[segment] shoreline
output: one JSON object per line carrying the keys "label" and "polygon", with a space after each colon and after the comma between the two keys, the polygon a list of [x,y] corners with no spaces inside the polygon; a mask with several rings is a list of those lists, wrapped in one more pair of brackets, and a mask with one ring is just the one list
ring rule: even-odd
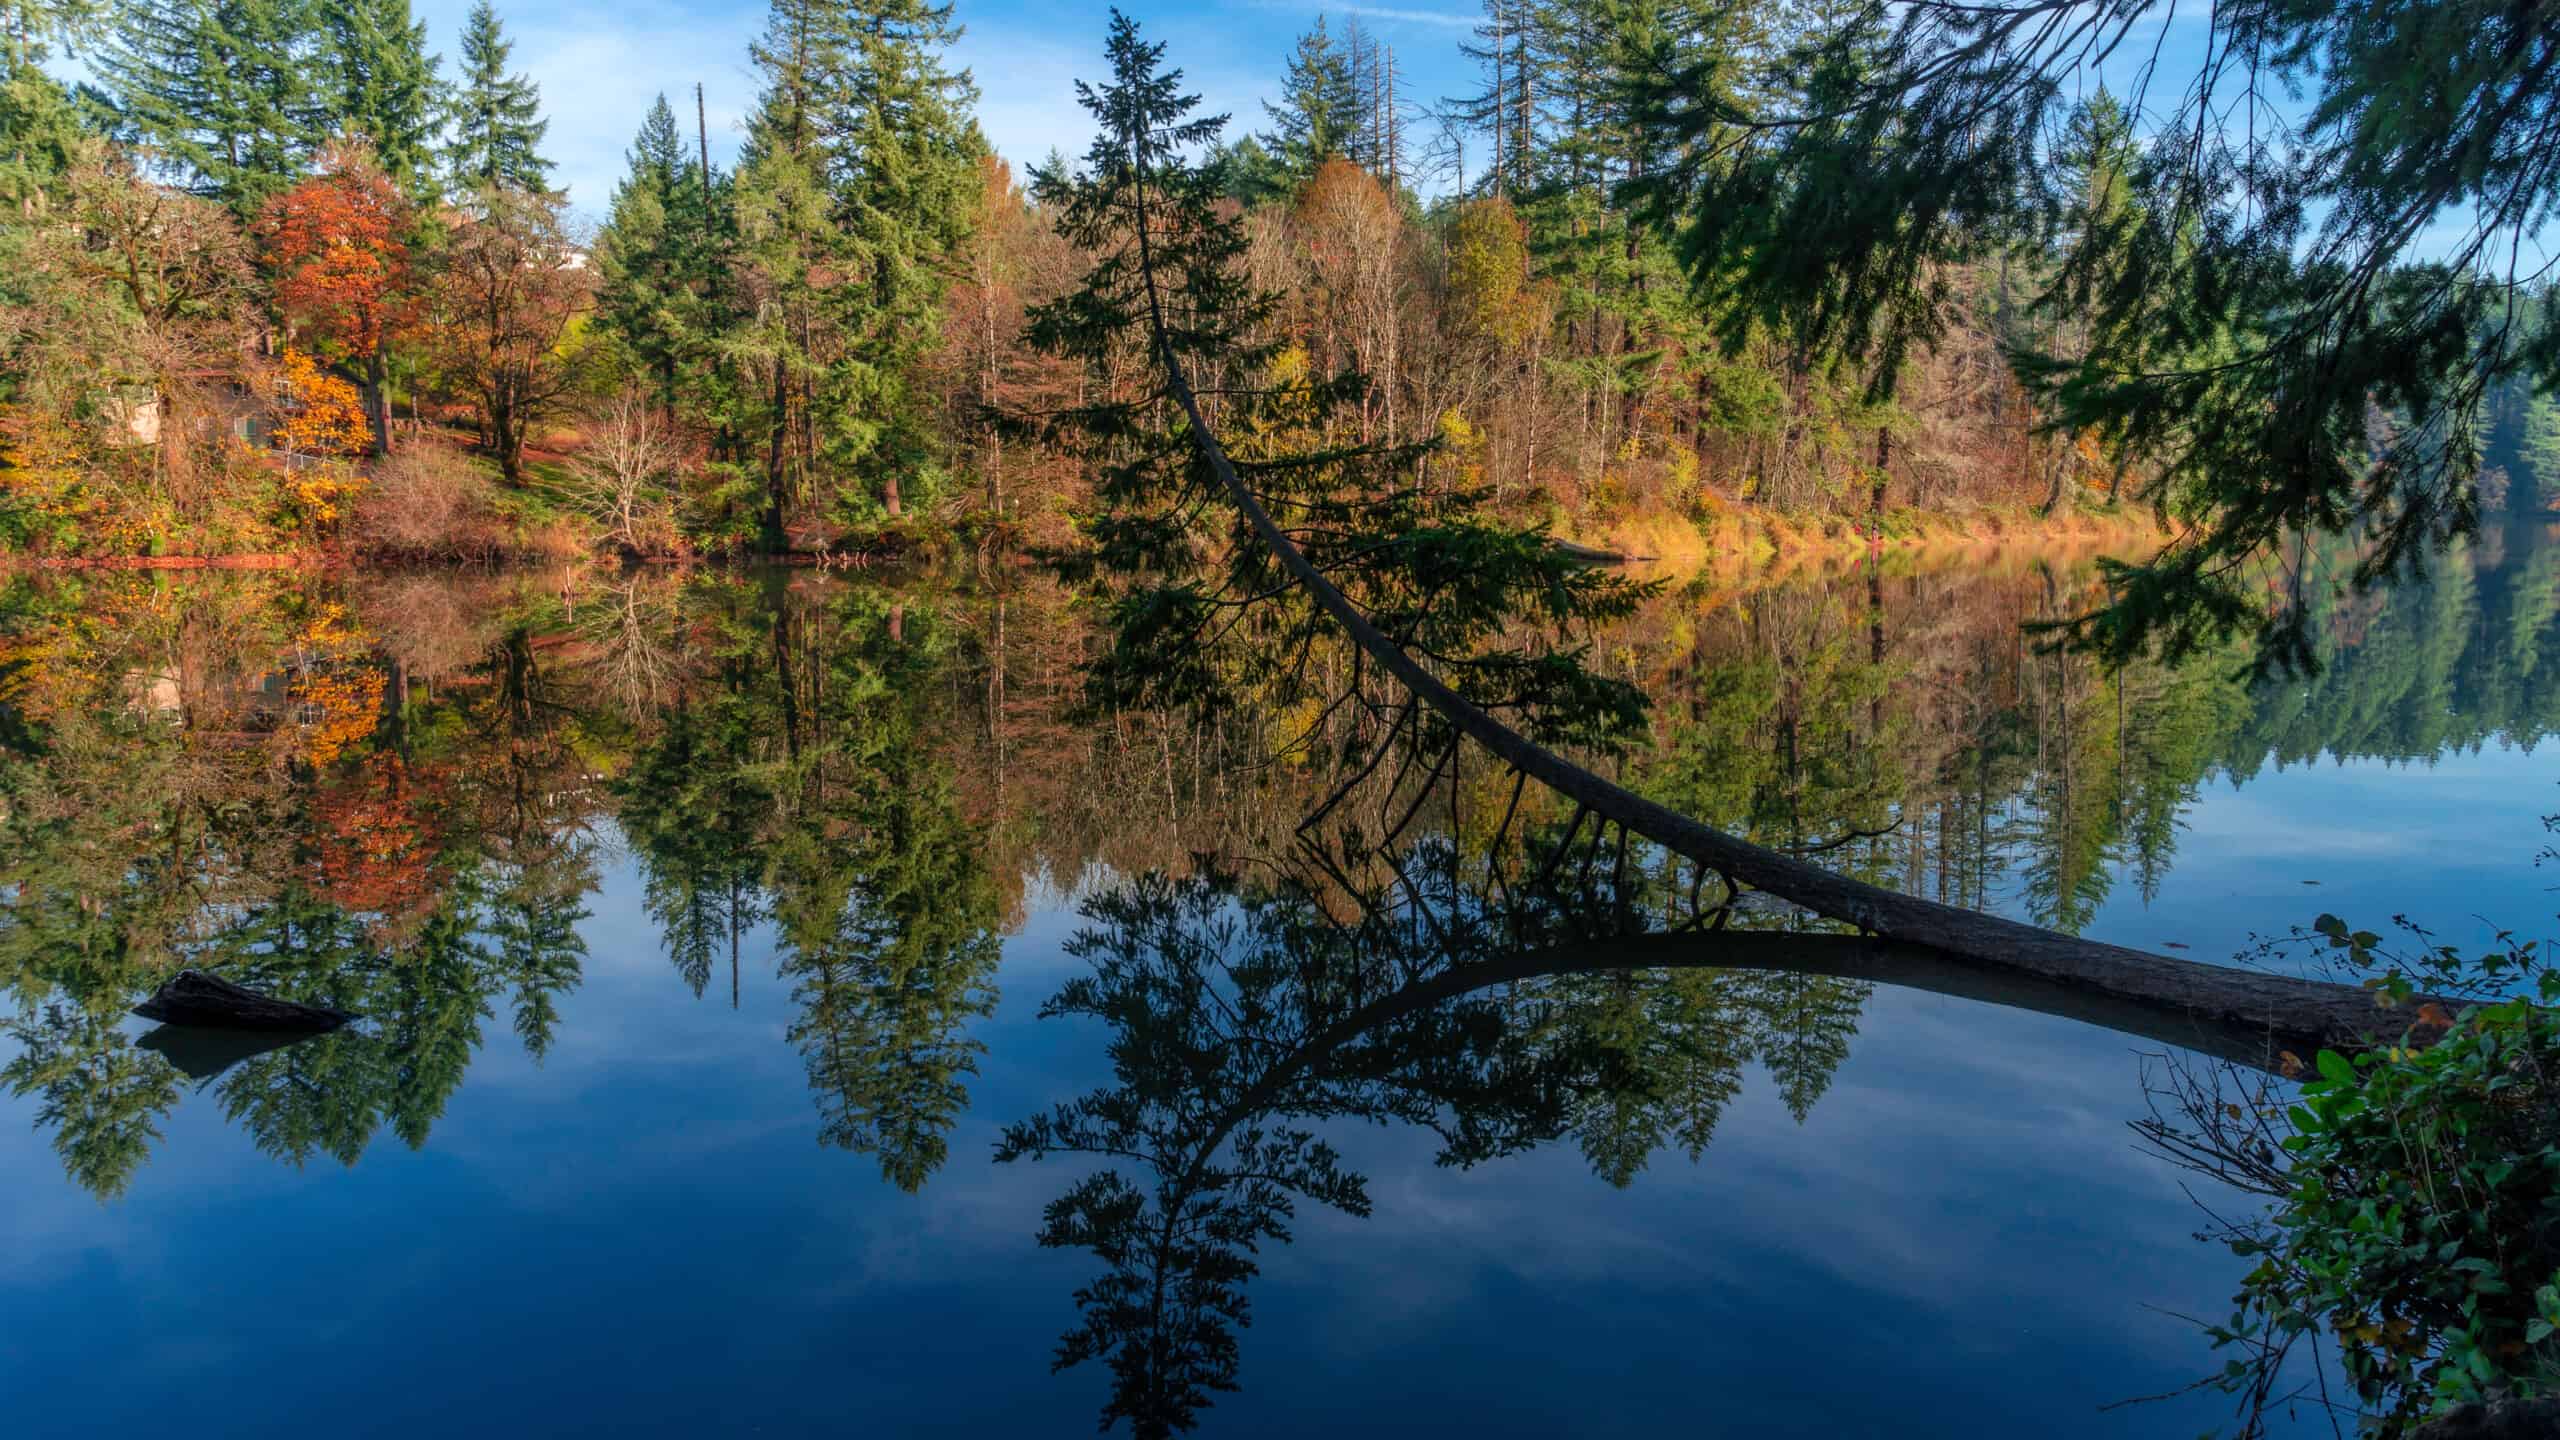
{"label": "shoreline", "polygon": [[2075,510],[2044,517],[2030,510],[1902,511],[1890,514],[1885,534],[1868,533],[1864,517],[1771,514],[1729,508],[1702,522],[1683,517],[1637,517],[1572,538],[1575,544],[1613,551],[1640,573],[1663,579],[1733,580],[1792,574],[1806,569],[1853,568],[1869,559],[1930,561],[2025,547],[2091,553],[2130,553],[2159,549],[2177,533],[2158,524],[2150,510],[2130,505],[2110,510]]}
{"label": "shoreline", "polygon": [[[1866,534],[1863,517],[1777,514],[1730,509],[1701,521],[1684,516],[1632,517],[1581,533],[1556,535],[1562,544],[1649,575],[1671,578],[1779,573],[1873,556],[1923,556],[2026,544],[2099,550],[2161,544],[2172,536],[2145,511],[2127,507],[2119,511],[2075,511],[2048,517],[2027,511],[1895,512],[1885,535]],[[800,568],[860,568],[876,557],[825,550],[754,553],[709,552],[691,555],[530,554],[468,559],[375,558],[337,548],[303,551],[157,555],[0,555],[0,572],[448,570],[546,568],[566,563],[657,567],[698,565]]]}

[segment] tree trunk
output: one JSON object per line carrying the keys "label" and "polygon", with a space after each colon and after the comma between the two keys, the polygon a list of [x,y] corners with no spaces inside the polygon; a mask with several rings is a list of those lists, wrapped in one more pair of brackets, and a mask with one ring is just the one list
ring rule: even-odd
{"label": "tree trunk", "polygon": [[378,345],[367,360],[362,386],[363,407],[374,432],[374,454],[387,457],[393,450],[391,420],[387,397],[387,360]]}
{"label": "tree trunk", "polygon": [[1875,468],[1872,480],[1870,511],[1872,538],[1880,539],[1882,535],[1888,489],[1890,481],[1891,435],[1890,429],[1880,425],[1877,438]]}
{"label": "tree trunk", "polygon": [[759,544],[767,553],[779,554],[787,549],[787,538],[784,532],[784,492],[785,456],[789,424],[787,371],[778,359],[775,364],[772,423],[767,464],[768,493],[766,509],[760,525]]}
{"label": "tree trunk", "polygon": [[1734,836],[1644,798],[1528,739],[1459,694],[1381,631],[1295,545],[1232,468],[1180,367],[1164,359],[1169,388],[1210,468],[1250,527],[1314,602],[1403,688],[1501,761],[1593,814],[1723,877],[1730,887],[1765,890],[1814,913],[1874,935],[1933,948],[1995,972],[2021,974],[2079,990],[2109,1003],[2172,1007],[2216,1027],[2236,1026],[2314,1045],[2405,1032],[2411,1009],[2382,1010],[2371,992],[2358,987],[2286,977],[2136,951],[1890,890]]}
{"label": "tree trunk", "polygon": [[491,445],[499,465],[503,481],[511,487],[520,486],[522,481],[522,454],[524,439],[521,423],[511,398],[503,396],[492,404],[489,419]]}

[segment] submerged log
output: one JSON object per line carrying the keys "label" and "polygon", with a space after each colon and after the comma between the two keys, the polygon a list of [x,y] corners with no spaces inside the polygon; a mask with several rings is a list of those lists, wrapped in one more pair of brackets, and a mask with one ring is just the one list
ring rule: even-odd
{"label": "submerged log", "polygon": [[267,1031],[319,1032],[337,1029],[355,1017],[346,1011],[271,998],[195,969],[181,970],[132,1011],[137,1015],[170,1024]]}
{"label": "submerged log", "polygon": [[1550,544],[1559,553],[1570,559],[1586,564],[1598,566],[1615,566],[1650,557],[1638,557],[1569,540],[1551,537]]}

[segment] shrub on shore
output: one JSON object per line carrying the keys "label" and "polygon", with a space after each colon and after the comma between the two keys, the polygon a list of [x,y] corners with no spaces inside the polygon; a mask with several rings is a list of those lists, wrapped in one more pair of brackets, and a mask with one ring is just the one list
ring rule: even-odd
{"label": "shrub on shore", "polygon": [[495,486],[481,468],[450,446],[424,441],[410,445],[378,463],[370,485],[354,500],[346,531],[352,546],[365,555],[393,559],[491,559],[508,550],[506,531],[497,514]]}

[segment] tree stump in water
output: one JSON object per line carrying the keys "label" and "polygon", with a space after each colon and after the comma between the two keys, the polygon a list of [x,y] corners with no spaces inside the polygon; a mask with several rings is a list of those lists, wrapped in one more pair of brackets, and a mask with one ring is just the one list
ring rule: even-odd
{"label": "tree stump in water", "polygon": [[250,1030],[316,1032],[336,1029],[355,1017],[347,1012],[272,998],[199,971],[181,970],[132,1011],[137,1015],[170,1024]]}

